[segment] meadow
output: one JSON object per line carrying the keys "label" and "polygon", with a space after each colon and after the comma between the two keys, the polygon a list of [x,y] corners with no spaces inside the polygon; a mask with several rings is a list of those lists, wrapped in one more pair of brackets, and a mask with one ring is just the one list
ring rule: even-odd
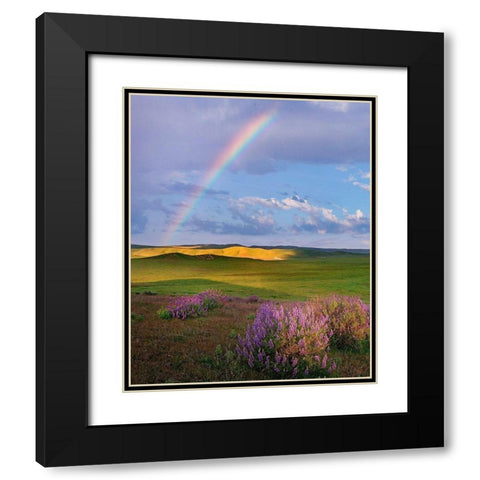
{"label": "meadow", "polygon": [[218,289],[231,296],[245,297],[249,295],[256,295],[266,299],[293,300],[305,300],[312,297],[334,294],[358,296],[368,303],[370,292],[370,259],[368,254],[338,252],[310,251],[314,249],[298,249],[298,254],[285,260],[266,261],[259,259],[231,257],[215,254],[198,254],[170,253],[148,257],[133,257],[131,261],[131,284],[133,293],[140,293],[147,290],[161,294],[174,295],[194,294],[209,289]]}
{"label": "meadow", "polygon": [[[368,253],[358,252],[287,248],[277,249],[250,249],[246,247],[216,247],[199,246],[162,250],[149,248],[132,250],[131,267],[131,384],[151,384],[260,380],[280,378],[344,377],[368,377],[370,373],[369,315],[361,326],[357,321],[370,304],[370,259]],[[351,344],[340,344],[335,328],[345,328],[346,314],[333,325],[327,319],[335,317],[331,304],[339,311],[347,312],[351,335],[359,337]],[[296,334],[285,335],[280,332],[279,323]],[[327,305],[317,303],[322,299],[337,299]],[[264,337],[258,337],[258,331],[264,332]],[[309,341],[315,337],[315,346]],[[308,349],[311,355],[302,355]]]}

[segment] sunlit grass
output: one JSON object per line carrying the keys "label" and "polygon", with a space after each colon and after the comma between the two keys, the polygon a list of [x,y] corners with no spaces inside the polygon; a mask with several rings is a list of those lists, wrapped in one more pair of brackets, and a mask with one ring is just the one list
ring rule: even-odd
{"label": "sunlit grass", "polygon": [[359,296],[365,303],[370,301],[370,260],[368,255],[338,255],[270,262],[241,258],[233,258],[217,256],[205,258],[178,254],[145,258],[131,259],[131,272],[132,292],[154,291],[159,294],[174,295],[196,294],[209,289],[219,289],[227,295],[243,297],[250,295],[256,295],[268,299],[303,300],[317,295],[324,296],[335,294]]}
{"label": "sunlit grass", "polygon": [[248,258],[267,261],[273,261],[284,260],[290,258],[295,257],[296,253],[294,249],[267,249],[255,247],[234,246],[222,248],[203,248],[200,246],[173,246],[169,247],[150,247],[131,250],[131,258],[145,258],[163,255],[178,253],[191,256],[206,255],[213,255],[230,257],[235,258]]}

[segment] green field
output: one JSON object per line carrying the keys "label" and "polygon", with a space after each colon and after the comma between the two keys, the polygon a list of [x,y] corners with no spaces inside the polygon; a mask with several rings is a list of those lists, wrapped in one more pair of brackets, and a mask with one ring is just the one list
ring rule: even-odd
{"label": "green field", "polygon": [[333,294],[358,296],[368,304],[370,300],[370,255],[364,253],[328,252],[311,249],[297,249],[296,255],[284,260],[274,261],[213,255],[187,255],[180,253],[172,253],[142,258],[131,258],[131,277],[132,293],[153,292],[162,295],[182,295],[198,293],[210,289],[220,290],[227,295],[241,297],[256,295],[264,299],[295,300],[301,301],[316,296],[325,296]]}
{"label": "green field", "polygon": [[[244,336],[265,300],[275,300],[277,304],[335,295],[360,297],[363,302],[370,304],[370,256],[368,251],[341,251],[287,247],[199,246],[132,248],[131,269],[131,377],[133,385],[257,380],[277,378],[272,370],[251,368],[236,353],[239,336]],[[221,307],[199,316],[180,320],[159,315],[170,308],[174,299],[207,291],[211,289],[219,291],[228,298]],[[371,368],[369,351],[342,351],[333,347],[327,355],[339,366],[330,376],[342,378],[369,377]]]}

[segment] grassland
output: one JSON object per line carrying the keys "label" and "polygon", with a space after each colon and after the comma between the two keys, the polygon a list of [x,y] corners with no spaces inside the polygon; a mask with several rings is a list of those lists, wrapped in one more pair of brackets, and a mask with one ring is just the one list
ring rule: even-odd
{"label": "grassland", "polygon": [[210,289],[219,289],[228,295],[242,297],[254,295],[267,299],[292,300],[304,300],[311,297],[335,294],[359,296],[364,302],[369,302],[370,290],[370,257],[366,254],[333,253],[309,255],[307,250],[296,256],[289,254],[288,260],[276,261],[265,261],[248,258],[232,257],[210,254],[188,255],[181,253],[171,253],[147,257],[134,257],[131,261],[131,281],[133,294],[148,291],[166,295],[181,295],[198,293]]}
{"label": "grassland", "polygon": [[[236,358],[235,349],[239,335],[243,336],[249,324],[251,324],[262,300],[251,300],[247,298],[233,298],[222,308],[210,312],[204,317],[190,318],[186,320],[170,319],[166,320],[158,318],[157,311],[170,303],[172,297],[160,295],[133,294],[132,299],[132,311],[134,315],[131,326],[131,382],[136,385],[185,383],[224,382],[268,380],[274,378],[267,373],[253,370]],[[338,367],[332,376],[338,378],[365,377],[370,375],[370,354],[363,352],[358,353],[333,350],[328,355],[337,362]]]}
{"label": "grassland", "polygon": [[265,377],[233,361],[233,355],[238,335],[244,333],[258,307],[258,303],[249,302],[244,299],[234,299],[226,306],[210,313],[206,317],[192,318],[185,321],[172,319],[168,320],[158,319],[157,310],[169,304],[171,297],[138,294],[132,296],[132,309],[135,313],[135,318],[141,318],[132,322],[131,357],[132,361],[131,378],[133,384],[154,384],[200,382],[216,382],[242,380],[258,380]]}
{"label": "grassland", "polygon": [[[365,303],[370,304],[370,258],[368,253],[286,248],[250,249],[237,246],[213,247],[209,245],[162,249],[158,247],[132,249],[131,263],[131,378],[133,384],[147,384],[257,380],[269,378],[237,362],[234,353],[238,335],[244,335],[262,302],[272,300],[278,303],[304,301],[313,297],[323,297],[335,294],[360,297]],[[184,320],[159,318],[158,312],[179,296],[196,294],[209,289],[219,290],[231,299],[227,304],[203,317]],[[370,354],[335,351],[331,353],[339,366],[334,376],[347,377],[369,376]]]}

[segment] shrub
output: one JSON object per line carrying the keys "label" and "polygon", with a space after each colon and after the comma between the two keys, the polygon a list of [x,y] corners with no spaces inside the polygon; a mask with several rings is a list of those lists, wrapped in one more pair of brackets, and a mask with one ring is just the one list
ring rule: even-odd
{"label": "shrub", "polygon": [[369,348],[370,332],[370,311],[369,306],[356,297],[342,296],[335,295],[324,299],[317,298],[311,301],[316,315],[328,318],[328,324],[331,331],[331,345],[338,349],[344,350],[363,351]]}
{"label": "shrub", "polygon": [[199,294],[200,299],[201,297],[203,307],[208,311],[222,306],[226,298],[219,292],[211,290],[207,291]]}
{"label": "shrub", "polygon": [[276,305],[270,302],[261,305],[253,322],[247,329],[245,337],[239,336],[236,352],[251,368],[270,373],[273,377],[286,378],[327,377],[336,367],[335,362],[328,362],[328,352],[331,333],[329,327],[327,317],[316,314],[312,304]]}
{"label": "shrub", "polygon": [[164,308],[162,308],[157,311],[157,313],[158,317],[162,319],[171,319],[172,317],[170,311]]}
{"label": "shrub", "polygon": [[205,315],[210,310],[220,307],[228,299],[220,291],[208,290],[195,295],[189,295],[177,297],[167,309],[160,310],[157,312],[161,318],[175,318],[183,320],[192,317],[197,317]]}
{"label": "shrub", "polygon": [[172,317],[184,320],[189,317],[196,317],[204,315],[208,311],[203,305],[203,301],[201,297],[197,295],[189,296],[179,297],[175,302],[168,310]]}
{"label": "shrub", "polygon": [[133,312],[131,314],[131,320],[132,324],[134,324],[138,322],[140,322],[144,320],[144,315],[140,314],[137,314]]}
{"label": "shrub", "polygon": [[328,358],[331,346],[343,351],[368,352],[370,344],[370,311],[369,306],[356,297],[342,296],[335,295],[324,299],[317,298],[306,302],[290,305],[276,305],[272,303],[266,303],[260,306],[253,322],[247,329],[245,337],[238,336],[237,354],[252,368],[269,373],[275,377],[285,378],[328,377],[336,368],[336,363]]}

